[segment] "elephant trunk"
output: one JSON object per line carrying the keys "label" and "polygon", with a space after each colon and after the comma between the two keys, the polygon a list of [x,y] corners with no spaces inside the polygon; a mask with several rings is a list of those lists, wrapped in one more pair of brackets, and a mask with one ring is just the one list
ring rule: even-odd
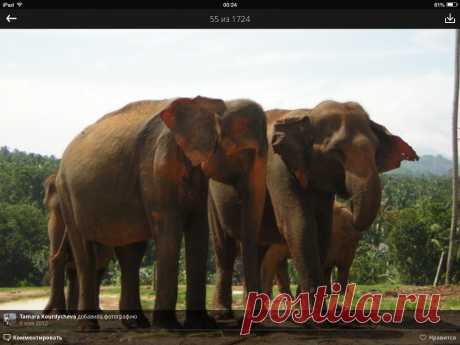
{"label": "elephant trunk", "polygon": [[263,215],[266,193],[266,160],[265,153],[258,152],[254,152],[254,158],[253,163],[246,176],[242,178],[242,182],[240,186],[240,192],[242,199],[242,231],[241,235],[242,245],[242,254],[246,287],[247,291],[260,291],[260,265],[258,251],[258,240],[261,223]]}
{"label": "elephant trunk", "polygon": [[346,176],[346,182],[347,188],[352,197],[351,205],[353,216],[353,222],[355,229],[361,232],[368,230],[377,216],[380,207],[381,197],[381,185],[379,176],[375,165],[366,171],[355,172],[351,171],[347,171]]}

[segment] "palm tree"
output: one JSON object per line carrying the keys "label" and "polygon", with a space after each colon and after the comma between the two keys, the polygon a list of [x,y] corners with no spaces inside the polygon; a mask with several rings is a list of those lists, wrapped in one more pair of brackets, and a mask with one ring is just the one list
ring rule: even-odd
{"label": "palm tree", "polygon": [[459,93],[459,86],[460,42],[460,30],[456,29],[455,51],[454,84],[454,97],[452,119],[452,135],[453,157],[452,184],[452,213],[450,233],[448,255],[445,281],[448,285],[451,277],[451,272],[457,251],[457,247],[458,243],[457,236],[458,210],[458,180],[459,176],[458,165],[458,115]]}

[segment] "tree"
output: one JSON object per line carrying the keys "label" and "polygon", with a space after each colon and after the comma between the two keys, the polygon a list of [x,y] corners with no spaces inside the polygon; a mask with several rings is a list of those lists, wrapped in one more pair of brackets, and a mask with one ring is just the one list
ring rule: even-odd
{"label": "tree", "polygon": [[47,221],[46,212],[42,204],[43,194],[43,180],[52,173],[56,172],[59,161],[54,157],[48,157],[16,150],[9,151],[7,147],[0,147],[0,154],[0,282],[0,286],[39,285],[43,283],[48,266],[47,262],[48,256]]}
{"label": "tree", "polygon": [[46,227],[46,217],[43,211],[34,205],[24,204],[8,204],[0,202],[0,273],[0,286],[37,285],[41,285],[45,273],[47,269],[48,249],[48,243]]}
{"label": "tree", "polygon": [[452,134],[453,156],[452,187],[452,213],[449,242],[449,246],[447,262],[446,276],[445,280],[446,284],[449,284],[451,276],[451,271],[454,263],[455,255],[457,252],[457,241],[458,205],[458,158],[458,111],[459,95],[460,51],[460,31],[458,28],[456,31],[455,55],[454,80],[454,97],[452,119]]}

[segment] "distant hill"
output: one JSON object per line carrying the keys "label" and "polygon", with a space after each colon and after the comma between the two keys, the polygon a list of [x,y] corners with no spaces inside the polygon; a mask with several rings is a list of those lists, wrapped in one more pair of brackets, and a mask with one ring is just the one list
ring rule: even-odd
{"label": "distant hill", "polygon": [[445,176],[450,175],[452,167],[452,161],[440,155],[422,155],[419,161],[413,162],[403,161],[400,168],[390,172],[387,174],[398,175],[407,175],[420,176],[424,175]]}
{"label": "distant hill", "polygon": [[[34,175],[29,172],[26,173],[22,170],[33,170],[38,169],[39,181],[37,185],[40,192],[42,188],[41,184],[44,178],[49,174],[57,170],[59,160],[53,156],[44,156],[39,154],[29,153],[4,147],[0,147],[0,203],[2,200],[2,193],[8,184],[5,177],[16,179],[21,176],[29,176]],[[394,175],[429,176],[447,176],[451,174],[452,165],[452,161],[441,155],[422,155],[419,161],[413,162],[403,161],[401,167],[385,174]],[[11,191],[8,193],[17,194]]]}

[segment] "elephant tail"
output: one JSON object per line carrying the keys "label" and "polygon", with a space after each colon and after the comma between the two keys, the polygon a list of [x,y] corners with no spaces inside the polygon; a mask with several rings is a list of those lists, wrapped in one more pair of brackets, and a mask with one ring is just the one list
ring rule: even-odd
{"label": "elephant tail", "polygon": [[68,238],[67,227],[64,232],[64,234],[59,245],[59,247],[57,251],[50,257],[50,260],[53,261],[60,259],[63,255],[67,255],[68,253]]}
{"label": "elephant tail", "polygon": [[68,255],[68,259],[73,261],[77,267],[86,254],[88,249],[82,236],[78,231],[78,227],[75,220],[75,211],[68,185],[66,179],[65,173],[60,168],[56,181],[57,190],[59,197],[61,214],[65,224],[65,233],[58,253],[64,252]]}

